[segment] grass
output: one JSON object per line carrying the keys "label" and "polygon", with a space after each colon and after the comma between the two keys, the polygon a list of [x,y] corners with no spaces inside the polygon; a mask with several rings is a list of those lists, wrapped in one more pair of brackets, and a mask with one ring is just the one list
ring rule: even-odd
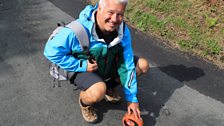
{"label": "grass", "polygon": [[[219,66],[224,67],[224,0],[217,0],[216,4],[211,4],[209,0],[129,0],[129,4],[126,11],[125,16],[125,20],[130,24],[140,30],[147,33],[160,38],[175,48],[179,48],[180,50],[189,52],[195,54],[211,61]],[[97,0],[93,0],[94,4]]]}

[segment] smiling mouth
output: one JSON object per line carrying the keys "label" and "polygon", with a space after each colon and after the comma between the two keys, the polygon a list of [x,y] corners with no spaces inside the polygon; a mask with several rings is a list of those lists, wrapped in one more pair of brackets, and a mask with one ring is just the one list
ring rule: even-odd
{"label": "smiling mouth", "polygon": [[115,25],[115,23],[108,22],[109,25],[114,27]]}
{"label": "smiling mouth", "polygon": [[114,23],[108,22],[109,26],[112,28],[116,28],[117,25]]}

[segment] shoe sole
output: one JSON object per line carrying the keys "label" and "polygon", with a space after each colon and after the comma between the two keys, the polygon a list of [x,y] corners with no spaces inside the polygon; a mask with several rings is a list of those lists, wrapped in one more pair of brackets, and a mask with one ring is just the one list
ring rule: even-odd
{"label": "shoe sole", "polygon": [[108,102],[113,103],[117,103],[121,101],[121,97],[120,99],[110,98],[112,96],[109,96],[105,95],[104,99]]}

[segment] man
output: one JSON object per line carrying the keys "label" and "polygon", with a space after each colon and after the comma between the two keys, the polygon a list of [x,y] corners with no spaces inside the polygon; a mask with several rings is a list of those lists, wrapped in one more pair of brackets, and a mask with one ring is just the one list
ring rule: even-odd
{"label": "man", "polygon": [[139,104],[136,96],[137,94],[137,89],[136,74],[146,73],[149,67],[148,62],[143,58],[134,57],[132,52],[130,31],[123,21],[125,9],[128,2],[128,0],[100,0],[98,5],[94,6],[88,6],[81,12],[78,20],[85,28],[88,33],[90,42],[89,52],[95,58],[91,60],[79,58],[79,56],[70,54],[71,52],[79,54],[82,50],[80,45],[74,33],[71,29],[67,28],[62,29],[53,39],[48,41],[43,54],[52,62],[56,64],[61,68],[69,72],[69,77],[75,78],[74,82],[81,91],[80,93],[79,102],[83,117],[87,122],[94,123],[97,121],[98,117],[92,106],[93,104],[98,102],[105,98],[106,101],[114,103],[118,102],[121,98],[116,91],[115,88],[120,82],[122,84],[127,102],[127,107],[128,113],[134,113],[135,117],[139,119],[140,115]]}

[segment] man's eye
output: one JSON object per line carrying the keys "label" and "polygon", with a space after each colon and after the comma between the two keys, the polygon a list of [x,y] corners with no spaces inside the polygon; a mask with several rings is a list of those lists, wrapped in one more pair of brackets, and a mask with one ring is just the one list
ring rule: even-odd
{"label": "man's eye", "polygon": [[118,12],[118,16],[123,17],[123,14],[119,14]]}
{"label": "man's eye", "polygon": [[112,15],[113,14],[115,14],[111,11],[107,12]]}

